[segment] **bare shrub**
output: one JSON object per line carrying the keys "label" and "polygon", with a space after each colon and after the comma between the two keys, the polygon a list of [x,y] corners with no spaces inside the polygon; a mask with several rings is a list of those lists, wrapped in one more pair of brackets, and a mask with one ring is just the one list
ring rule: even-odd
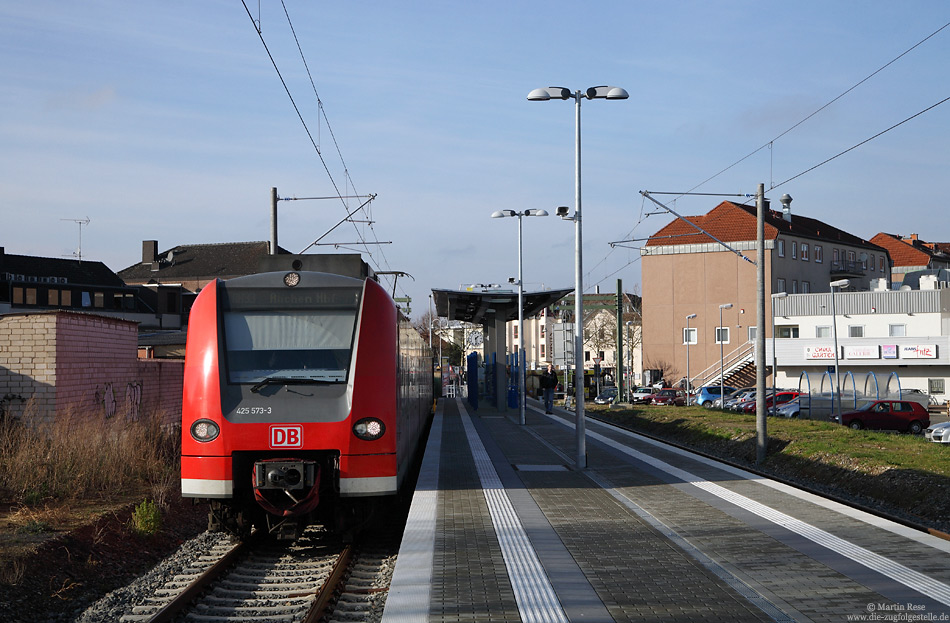
{"label": "bare shrub", "polygon": [[0,468],[5,475],[8,486],[21,503],[34,505],[47,501],[66,501],[79,498],[97,498],[108,499],[139,489],[147,489],[158,483],[162,489],[169,489],[178,477],[180,439],[175,429],[162,427],[160,414],[141,418],[135,422],[89,416],[85,414],[57,414],[54,423],[32,427],[8,420],[0,422]]}

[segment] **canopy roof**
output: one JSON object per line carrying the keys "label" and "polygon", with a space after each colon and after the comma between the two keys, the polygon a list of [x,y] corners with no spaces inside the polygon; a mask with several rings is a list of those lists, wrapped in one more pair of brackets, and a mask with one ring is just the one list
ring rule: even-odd
{"label": "canopy roof", "polygon": [[[518,316],[518,295],[517,291],[500,290],[466,291],[432,289],[437,315],[445,318],[479,324],[485,323],[487,317],[502,315],[506,321],[516,320]],[[524,292],[523,297],[524,308],[523,313],[525,317],[535,315],[541,310],[552,305],[569,293],[574,291],[570,289],[550,290],[538,292]]]}

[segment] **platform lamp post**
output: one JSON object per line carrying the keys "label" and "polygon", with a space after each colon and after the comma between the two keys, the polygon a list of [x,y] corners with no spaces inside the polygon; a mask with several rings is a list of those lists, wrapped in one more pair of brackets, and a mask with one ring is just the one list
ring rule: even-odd
{"label": "platform lamp post", "polygon": [[581,102],[583,98],[591,99],[624,100],[630,96],[623,88],[608,86],[596,86],[584,90],[573,91],[563,87],[551,87],[534,89],[527,96],[528,101],[548,101],[552,99],[568,100],[572,98],[575,102],[575,212],[572,218],[558,208],[558,216],[575,222],[575,315],[574,330],[575,388],[576,469],[586,469],[586,439],[584,413],[583,386],[584,372],[583,363],[583,284],[581,198]]}
{"label": "platform lamp post", "polygon": [[789,295],[785,291],[771,294],[772,337],[773,362],[772,371],[772,393],[773,409],[777,409],[776,394],[777,360],[776,345],[775,311],[774,308],[776,300],[785,298]]}
{"label": "platform lamp post", "polygon": [[690,365],[690,359],[689,350],[691,333],[690,332],[689,321],[696,318],[697,314],[693,313],[686,316],[686,330],[685,334],[686,356],[686,381],[687,403],[688,404],[691,388]]}
{"label": "platform lamp post", "polygon": [[723,339],[722,331],[723,325],[723,318],[722,313],[724,309],[730,309],[734,306],[731,303],[719,304],[719,326],[717,329],[718,334],[718,339],[720,346],[720,409],[724,408],[724,362]]}
{"label": "platform lamp post", "polygon": [[835,388],[834,388],[836,399],[837,411],[842,424],[845,423],[842,416],[840,383],[839,376],[839,350],[837,337],[836,320],[835,296],[836,290],[850,285],[850,279],[842,279],[830,282],[831,292],[831,301],[833,324],[834,358],[835,380]]}
{"label": "platform lamp post", "polygon": [[522,237],[522,217],[529,216],[535,216],[539,217],[548,216],[548,212],[542,209],[529,209],[522,212],[511,210],[499,210],[492,213],[491,218],[518,217],[518,275],[517,279],[518,291],[518,382],[519,408],[519,422],[522,426],[526,423],[525,408],[525,353],[524,346],[525,338],[524,323],[523,286]]}
{"label": "platform lamp post", "polygon": [[629,403],[630,401],[631,389],[630,376],[632,372],[632,345],[630,337],[630,328],[634,323],[629,320],[625,322],[627,343],[627,372],[628,378],[625,384],[626,394],[625,401]]}

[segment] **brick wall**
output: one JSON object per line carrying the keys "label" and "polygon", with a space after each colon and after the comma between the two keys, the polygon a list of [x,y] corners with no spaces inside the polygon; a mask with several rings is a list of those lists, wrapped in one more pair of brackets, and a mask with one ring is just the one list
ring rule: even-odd
{"label": "brick wall", "polygon": [[128,321],[90,314],[61,311],[0,317],[0,397],[10,394],[14,397],[6,402],[7,411],[32,423],[51,422],[56,416],[134,420],[144,415],[158,415],[171,424],[180,419],[183,362],[179,360],[141,360],[137,358],[137,324]]}

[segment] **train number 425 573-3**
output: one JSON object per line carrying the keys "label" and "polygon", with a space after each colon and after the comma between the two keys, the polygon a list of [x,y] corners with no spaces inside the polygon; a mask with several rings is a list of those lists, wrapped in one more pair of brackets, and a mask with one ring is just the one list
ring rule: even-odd
{"label": "train number 425 573-3", "polygon": [[237,415],[268,415],[272,413],[272,407],[238,407],[235,411]]}

